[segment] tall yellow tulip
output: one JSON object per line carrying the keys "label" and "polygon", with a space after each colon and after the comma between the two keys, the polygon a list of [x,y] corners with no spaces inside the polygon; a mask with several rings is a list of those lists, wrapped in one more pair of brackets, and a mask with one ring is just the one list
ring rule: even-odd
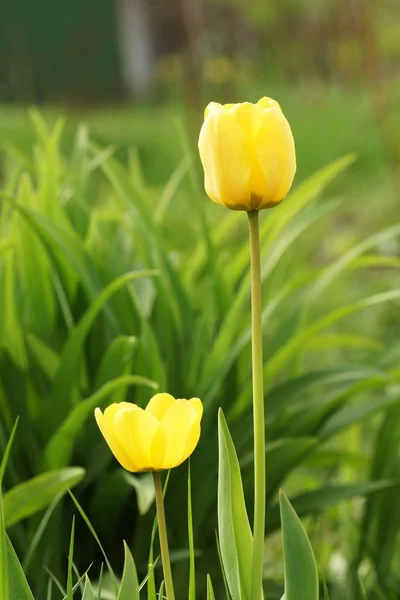
{"label": "tall yellow tulip", "polygon": [[208,195],[213,201],[233,210],[257,211],[277,205],[285,198],[291,187],[296,169],[296,161],[294,139],[289,125],[277,101],[264,97],[255,104],[249,103],[229,104],[223,105],[213,102],[208,105],[205,112],[205,119],[199,136],[199,149],[205,175],[205,189]]}
{"label": "tall yellow tulip", "polygon": [[203,409],[201,401],[196,397],[189,400],[177,399],[166,393],[160,393],[153,396],[144,410],[134,404],[125,402],[115,403],[106,408],[104,413],[97,407],[95,411],[96,420],[102,434],[115,457],[125,469],[132,472],[155,471],[173,468],[185,461],[193,452],[199,440],[200,434],[200,425]]}

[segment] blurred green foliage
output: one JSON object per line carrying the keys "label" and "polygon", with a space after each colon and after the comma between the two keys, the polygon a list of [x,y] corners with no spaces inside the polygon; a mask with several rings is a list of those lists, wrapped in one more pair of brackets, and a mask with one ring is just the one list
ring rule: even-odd
{"label": "blurred green foliage", "polygon": [[[178,396],[199,395],[206,404],[202,440],[192,462],[194,536],[199,573],[212,573],[215,594],[221,594],[215,545],[217,469],[217,407],[224,407],[241,464],[246,494],[251,506],[251,424],[250,335],[246,231],[243,215],[225,211],[205,199],[196,165],[178,111],[97,112],[86,115],[91,129],[58,119],[50,125],[34,110],[30,127],[25,114],[15,110],[7,112],[3,140],[0,264],[2,320],[0,328],[0,443],[4,446],[17,414],[21,421],[5,482],[6,490],[42,472],[79,464],[87,473],[75,492],[118,571],[122,571],[122,536],[133,549],[139,573],[146,573],[149,534],[153,519],[146,477],[125,476],[109,454],[92,420],[93,407],[126,398],[144,405],[157,386]],[[296,139],[300,168],[296,187],[279,209],[262,214],[262,239],[268,487],[268,533],[266,573],[269,586],[279,584],[282,573],[270,568],[270,556],[276,557],[273,532],[279,527],[278,489],[283,482],[300,516],[312,515],[307,526],[334,593],[342,595],[340,577],[351,578],[351,599],[358,594],[357,567],[363,565],[367,589],[397,590],[396,561],[397,528],[383,541],[387,510],[398,484],[397,453],[385,460],[392,447],[384,444],[389,426],[394,440],[398,418],[399,349],[394,331],[387,331],[387,322],[398,326],[398,224],[394,223],[389,188],[383,191],[390,200],[382,206],[384,160],[367,107],[358,101],[341,106],[334,93],[322,98],[301,90],[285,96]],[[65,576],[66,541],[73,505],[61,500],[47,514],[16,523],[8,530],[21,560],[34,539],[26,574],[40,598],[48,584],[43,562],[59,577]],[[167,509],[178,594],[186,594],[188,543],[177,498],[186,498],[186,466],[172,472],[167,497]],[[82,573],[88,566],[88,556],[100,564],[95,542],[82,525],[76,528],[74,560]],[[314,169],[354,146],[360,149],[360,157],[346,156],[311,174]],[[365,495],[370,496],[363,516],[359,504],[335,504]],[[333,547],[346,567],[339,574],[331,571]],[[385,543],[385,563],[369,549]],[[363,131],[368,143],[358,138]]]}

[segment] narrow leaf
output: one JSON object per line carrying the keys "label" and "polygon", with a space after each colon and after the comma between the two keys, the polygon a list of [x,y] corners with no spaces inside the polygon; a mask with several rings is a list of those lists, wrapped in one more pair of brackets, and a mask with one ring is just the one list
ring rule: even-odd
{"label": "narrow leaf", "polygon": [[215,600],[215,597],[211,579],[209,575],[207,573],[207,600]]}
{"label": "narrow leaf", "polygon": [[93,590],[88,576],[86,574],[85,581],[85,585],[82,597],[82,600],[95,600],[95,598]]}
{"label": "narrow leaf", "polygon": [[118,593],[117,600],[139,600],[139,587],[137,575],[134,561],[128,546],[124,540],[124,549],[125,555],[124,568],[120,587]]}
{"label": "narrow leaf", "polygon": [[234,445],[223,414],[220,409],[218,425],[219,453],[218,504],[218,513],[219,535],[222,560],[230,592],[234,600],[250,600],[251,586],[251,570],[253,541],[245,504],[240,469]]}
{"label": "narrow leaf", "polygon": [[27,581],[23,570],[9,538],[7,537],[8,572],[9,586],[9,596],[5,596],[5,600],[34,600],[34,598]]}
{"label": "narrow leaf", "polygon": [[8,565],[7,538],[5,529],[1,485],[0,486],[0,600],[9,600],[9,586]]}
{"label": "narrow leaf", "polygon": [[85,470],[78,467],[71,467],[63,469],[44,473],[20,484],[9,490],[4,496],[4,515],[6,528],[37,512],[48,506],[58,494],[64,493],[70,488],[74,487],[84,476]]}
{"label": "narrow leaf", "polygon": [[4,476],[5,471],[10,453],[13,441],[15,436],[16,430],[18,425],[19,417],[16,420],[11,433],[6,447],[3,456],[0,466],[0,487],[1,487]]}
{"label": "narrow leaf", "polygon": [[284,558],[285,574],[285,600],[318,600],[319,596],[318,585],[318,572],[312,549],[307,535],[302,525],[293,508],[285,495],[281,491],[280,496],[280,502]]}
{"label": "narrow leaf", "polygon": [[189,583],[188,600],[196,600],[196,591],[195,568],[195,560],[194,543],[193,524],[192,509],[191,486],[191,479],[190,462],[189,458],[188,465],[188,527],[189,549],[190,558],[189,559]]}

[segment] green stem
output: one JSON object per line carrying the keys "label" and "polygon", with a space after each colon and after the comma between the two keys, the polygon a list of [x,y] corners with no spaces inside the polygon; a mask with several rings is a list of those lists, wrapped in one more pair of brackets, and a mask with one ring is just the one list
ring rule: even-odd
{"label": "green stem", "polygon": [[253,389],[253,418],[254,440],[254,511],[252,572],[251,599],[256,600],[262,597],[263,556],[265,532],[266,478],[264,400],[263,383],[262,330],[261,281],[259,226],[259,218],[258,211],[248,211],[251,265],[251,294],[252,316],[252,367]]}
{"label": "green stem", "polygon": [[175,600],[174,590],[172,576],[168,544],[166,524],[161,479],[161,475],[159,471],[152,472],[153,473],[157,511],[157,515],[159,534],[161,553],[163,569],[167,600]]}

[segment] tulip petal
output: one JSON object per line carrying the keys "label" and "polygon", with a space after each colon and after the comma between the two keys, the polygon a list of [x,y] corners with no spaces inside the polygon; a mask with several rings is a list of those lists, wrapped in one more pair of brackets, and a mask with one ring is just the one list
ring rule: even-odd
{"label": "tulip petal", "polygon": [[97,424],[101,432],[111,451],[122,467],[129,471],[133,472],[137,471],[137,466],[131,458],[126,452],[118,440],[115,434],[113,420],[115,415],[121,406],[123,404],[129,404],[127,403],[115,404],[108,407],[103,414],[99,408],[95,408],[95,416]]}
{"label": "tulip petal", "polygon": [[173,396],[167,393],[158,393],[152,397],[147,406],[145,410],[151,414],[159,421],[161,421],[164,415],[167,410],[175,400]]}
{"label": "tulip petal", "polygon": [[183,454],[181,458],[181,463],[185,461],[194,451],[198,443],[200,436],[201,431],[200,422],[196,420],[192,425],[188,433],[184,449]]}
{"label": "tulip petal", "polygon": [[257,209],[264,195],[265,189],[265,177],[258,160],[257,148],[256,145],[258,132],[262,123],[263,112],[261,108],[257,105],[246,102],[234,105],[230,111],[236,118],[245,134],[247,151],[249,159],[251,163],[250,186],[250,205],[247,210]]}
{"label": "tulip petal", "polygon": [[154,471],[163,469],[166,445],[167,436],[164,428],[159,424],[152,441],[150,450],[152,467]]}
{"label": "tulip petal", "polygon": [[188,400],[189,404],[196,410],[198,417],[200,423],[203,413],[203,405],[200,399],[198,398],[192,398]]}
{"label": "tulip petal", "polygon": [[268,97],[263,97],[257,102],[257,106],[264,110],[267,109],[275,107],[281,110],[281,108],[278,102]]}
{"label": "tulip petal", "polygon": [[247,148],[246,138],[243,130],[232,112],[223,109],[219,110],[212,110],[208,115],[201,129],[199,140],[199,151],[205,174],[205,189],[210,198],[215,202],[235,210],[250,210],[250,189],[251,163]]}
{"label": "tulip petal", "polygon": [[221,104],[219,103],[214,102],[210,102],[207,106],[204,113],[204,118],[205,120],[212,111],[217,111],[223,108]]}
{"label": "tulip petal", "polygon": [[189,455],[187,452],[187,446],[192,447],[192,444],[188,444],[188,437],[192,429],[193,425],[200,422],[199,411],[188,401],[179,399],[174,402],[164,415],[161,425],[166,434],[166,444],[163,468],[167,469],[180,465]]}
{"label": "tulip petal", "polygon": [[150,413],[137,407],[122,410],[117,413],[114,420],[114,429],[120,443],[123,447],[125,451],[133,460],[140,470],[153,470],[151,458],[151,445],[159,425],[157,419]]}
{"label": "tulip petal", "polygon": [[265,178],[265,190],[264,197],[257,209],[273,206],[283,200],[290,189],[296,169],[295,150],[293,136],[289,125],[286,119],[278,107],[262,111],[262,120],[261,125],[256,137],[257,158]]}

